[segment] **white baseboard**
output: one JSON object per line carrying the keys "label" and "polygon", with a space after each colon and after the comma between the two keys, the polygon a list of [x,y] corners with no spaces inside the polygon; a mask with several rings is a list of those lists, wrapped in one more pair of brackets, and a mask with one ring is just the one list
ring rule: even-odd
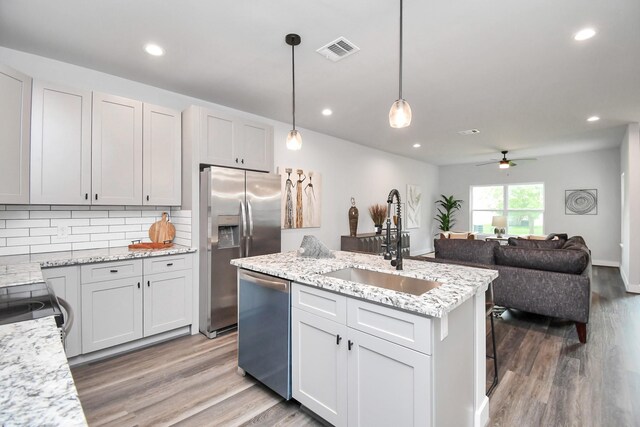
{"label": "white baseboard", "polygon": [[620,274],[622,279],[625,286],[626,291],[630,293],[639,293],[640,295],[640,284],[630,284],[625,272],[624,269],[620,268]]}
{"label": "white baseboard", "polygon": [[594,259],[593,261],[592,259],[592,265],[598,266],[613,267],[620,267],[620,262],[615,261],[599,260]]}
{"label": "white baseboard", "polygon": [[475,414],[474,427],[486,427],[489,422],[489,397],[485,396],[479,408],[477,408]]}

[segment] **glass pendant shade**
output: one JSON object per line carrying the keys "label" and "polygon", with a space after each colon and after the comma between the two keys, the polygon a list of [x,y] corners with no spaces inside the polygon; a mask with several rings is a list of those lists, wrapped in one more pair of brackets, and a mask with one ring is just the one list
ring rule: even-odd
{"label": "glass pendant shade", "polygon": [[407,127],[411,124],[412,115],[411,108],[408,102],[403,99],[397,99],[393,104],[390,110],[389,115],[389,123],[392,128],[402,128]]}
{"label": "glass pendant shade", "polygon": [[509,161],[503,160],[501,160],[499,164],[499,168],[502,169],[507,169],[511,166],[510,165]]}
{"label": "glass pendant shade", "polygon": [[302,146],[302,138],[301,133],[294,129],[288,133],[286,141],[286,145],[289,150],[300,150]]}

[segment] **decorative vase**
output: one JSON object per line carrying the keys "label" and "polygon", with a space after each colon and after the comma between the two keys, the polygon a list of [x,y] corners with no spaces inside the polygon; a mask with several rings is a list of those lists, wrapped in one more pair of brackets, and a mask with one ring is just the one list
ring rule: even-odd
{"label": "decorative vase", "polygon": [[382,234],[382,225],[380,224],[375,224],[374,226],[375,230],[375,234],[378,235]]}
{"label": "decorative vase", "polygon": [[348,212],[350,232],[350,237],[356,237],[357,233],[357,229],[359,214],[359,212],[355,204],[355,200],[352,196],[351,201],[351,206]]}

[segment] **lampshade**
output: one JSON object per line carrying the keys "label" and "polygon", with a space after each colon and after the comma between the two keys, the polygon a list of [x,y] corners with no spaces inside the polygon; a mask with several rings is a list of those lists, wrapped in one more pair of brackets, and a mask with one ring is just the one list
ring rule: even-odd
{"label": "lampshade", "polygon": [[301,133],[294,129],[288,133],[286,140],[286,147],[290,150],[300,150],[302,146],[302,138]]}
{"label": "lampshade", "polygon": [[505,216],[493,216],[492,221],[492,225],[493,227],[502,228],[506,228],[507,226],[507,217]]}
{"label": "lampshade", "polygon": [[411,109],[409,103],[403,99],[399,99],[394,102],[390,110],[389,115],[389,120],[391,128],[401,128],[409,126],[411,122],[412,116]]}
{"label": "lampshade", "polygon": [[499,168],[502,169],[508,169],[510,166],[510,162],[506,160],[501,160],[499,164]]}

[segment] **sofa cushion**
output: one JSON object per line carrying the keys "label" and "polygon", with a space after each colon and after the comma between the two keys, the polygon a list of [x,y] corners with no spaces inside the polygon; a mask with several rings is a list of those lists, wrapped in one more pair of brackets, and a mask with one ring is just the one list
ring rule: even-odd
{"label": "sofa cushion", "polygon": [[564,233],[551,233],[545,238],[548,240],[558,239],[561,240],[566,241],[568,238],[568,234]]}
{"label": "sofa cushion", "polygon": [[586,269],[589,264],[589,253],[582,250],[562,249],[548,249],[526,248],[510,246],[498,246],[495,251],[495,263],[500,265],[565,273],[572,274],[580,274]]}
{"label": "sofa cushion", "polygon": [[452,260],[456,261],[490,265],[495,264],[494,259],[494,249],[500,245],[495,241],[488,242],[479,240],[455,239],[434,239],[435,258]]}
{"label": "sofa cushion", "polygon": [[510,237],[508,240],[508,246],[515,246],[523,248],[551,249],[559,249],[563,246],[564,242],[561,240],[534,240],[518,238]]}

